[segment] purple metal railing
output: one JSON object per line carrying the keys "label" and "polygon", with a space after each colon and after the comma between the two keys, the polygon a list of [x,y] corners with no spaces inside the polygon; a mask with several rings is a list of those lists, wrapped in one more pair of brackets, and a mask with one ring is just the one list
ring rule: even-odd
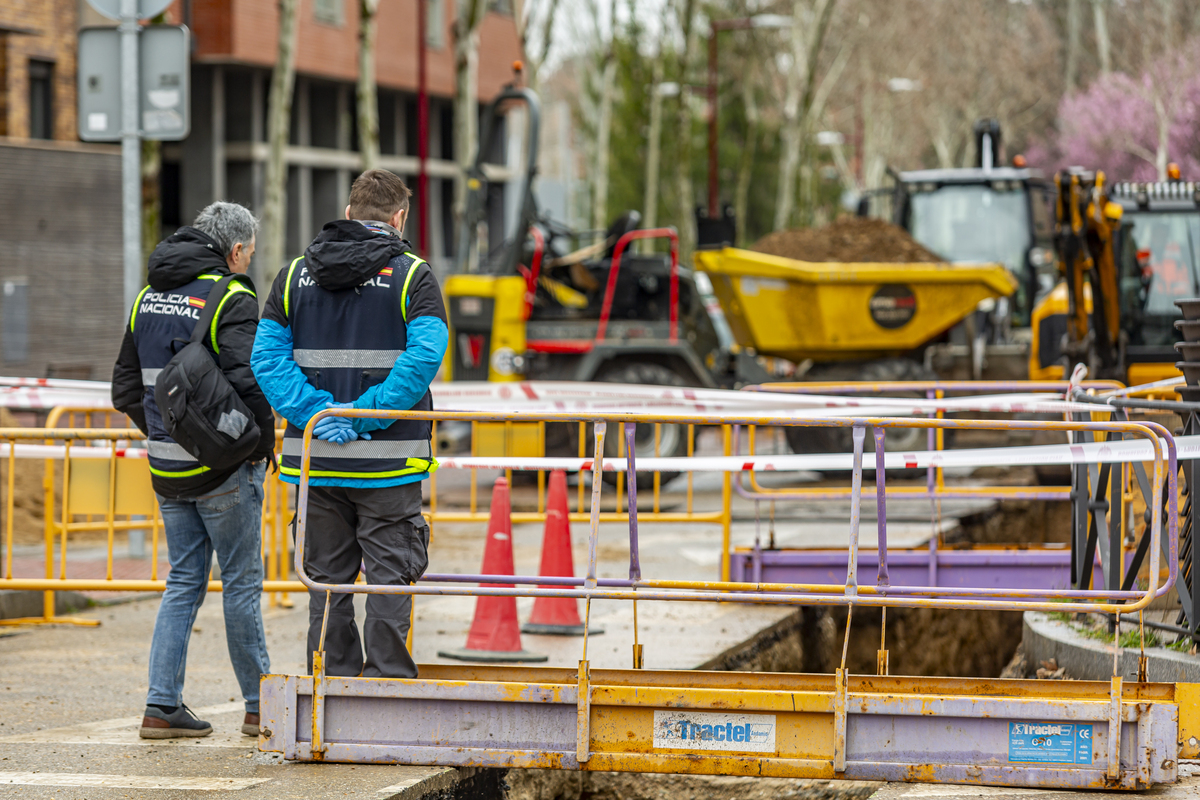
{"label": "purple metal railing", "polygon": [[[324,584],[312,580],[304,570],[303,557],[306,527],[312,426],[324,416],[505,421],[529,421],[529,414],[465,412],[392,412],[350,409],[330,409],[312,417],[303,442],[295,565],[299,579],[312,590],[328,592],[430,595],[545,596],[635,600],[714,601],[811,605],[912,606],[975,609],[1086,611],[1123,614],[1142,609],[1155,597],[1165,594],[1177,577],[1178,551],[1177,463],[1174,439],[1166,429],[1153,422],[1044,422],[1021,420],[979,421],[870,418],[799,420],[787,424],[853,428],[855,442],[854,471],[846,584],[747,585],[730,582],[629,579],[628,583],[597,581],[596,567],[605,422],[597,419],[593,471],[592,520],[587,577],[581,582],[552,582],[562,588],[540,588],[552,583],[545,577],[480,575],[458,576],[427,575],[417,585]],[[1145,591],[1012,589],[899,586],[858,587],[858,528],[861,504],[863,439],[867,425],[879,429],[911,427],[969,429],[1078,430],[1117,432],[1145,438],[1154,445],[1154,496],[1160,496],[1164,482],[1168,483],[1167,526],[1168,580],[1158,586],[1163,511],[1156,505],[1152,508],[1150,583]],[[608,413],[610,420],[621,422],[746,425],[761,424],[761,419],[730,415],[645,415]],[[536,418],[560,422],[594,421],[587,416],[570,412],[538,413]],[[886,495],[885,470],[876,469],[877,496]],[[462,582],[519,584],[509,587],[457,587]],[[885,537],[879,550],[881,574],[886,574],[887,551]],[[1051,600],[1096,601],[1055,603]],[[631,549],[631,565],[636,549]]]}

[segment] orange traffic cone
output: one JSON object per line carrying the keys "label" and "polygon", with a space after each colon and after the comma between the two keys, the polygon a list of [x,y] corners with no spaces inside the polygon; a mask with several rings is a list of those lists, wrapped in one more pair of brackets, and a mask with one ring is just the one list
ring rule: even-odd
{"label": "orange traffic cone", "polygon": [[[469,661],[490,662],[543,662],[548,660],[548,656],[527,651],[522,648],[518,626],[516,597],[478,596],[472,624],[464,648],[438,652],[440,657]],[[510,497],[507,479],[499,478],[494,485],[490,518],[481,574],[492,575],[514,575]],[[511,587],[515,584],[480,584],[485,587]]]}
{"label": "orange traffic cone", "polygon": [[[565,471],[557,470],[551,473],[540,568],[538,575],[542,577],[574,577],[573,558],[569,524],[566,477]],[[562,597],[536,597],[530,620],[521,627],[521,632],[531,634],[582,636],[586,627],[579,616],[577,598]],[[603,628],[594,626],[587,630],[593,635],[603,633]]]}

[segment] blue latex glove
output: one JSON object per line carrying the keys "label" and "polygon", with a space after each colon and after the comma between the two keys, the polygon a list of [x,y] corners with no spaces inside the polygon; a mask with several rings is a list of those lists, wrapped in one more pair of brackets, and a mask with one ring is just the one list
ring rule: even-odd
{"label": "blue latex glove", "polygon": [[339,445],[343,445],[350,441],[354,441],[358,436],[351,427],[340,427],[329,432],[321,438]]}
{"label": "blue latex glove", "polygon": [[[325,417],[314,426],[314,436],[322,440],[329,441],[341,445],[360,438],[371,440],[370,434],[359,434],[354,431],[351,419],[341,417]],[[350,403],[327,403],[325,408],[353,408]]]}
{"label": "blue latex glove", "polygon": [[336,417],[327,417],[316,423],[313,430],[313,434],[316,438],[328,441],[340,436],[344,436],[346,431],[354,431],[348,419]]}

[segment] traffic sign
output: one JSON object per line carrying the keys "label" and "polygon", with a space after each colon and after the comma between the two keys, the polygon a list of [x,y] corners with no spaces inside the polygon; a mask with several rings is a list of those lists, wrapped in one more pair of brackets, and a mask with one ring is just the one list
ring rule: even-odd
{"label": "traffic sign", "polygon": [[[173,0],[137,0],[137,19],[150,19],[162,13],[170,4]],[[89,4],[99,13],[117,21],[121,18],[121,12],[122,0],[88,0]]]}
{"label": "traffic sign", "polygon": [[[190,129],[189,96],[189,33],[185,26],[164,26],[143,27],[138,37],[138,122],[140,136],[146,139],[171,141],[186,138]],[[78,109],[79,137],[85,141],[120,141],[122,132],[120,45],[120,30],[113,28],[85,28],[78,33]]]}

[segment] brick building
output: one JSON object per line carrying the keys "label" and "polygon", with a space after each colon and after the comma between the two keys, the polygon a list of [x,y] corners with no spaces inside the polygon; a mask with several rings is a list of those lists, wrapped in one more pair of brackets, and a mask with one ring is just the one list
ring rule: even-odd
{"label": "brick building", "polygon": [[[113,24],[80,0],[0,0],[0,212],[7,224],[0,232],[0,375],[108,379],[121,335],[122,297],[119,148],[114,145],[82,145],[77,138],[75,54],[78,28]],[[187,140],[162,145],[162,235],[167,235],[214,199],[234,199],[262,213],[267,104],[277,36],[277,0],[174,0],[164,21],[189,25],[193,33],[191,131]],[[326,221],[340,217],[352,179],[361,169],[355,130],[358,0],[299,0],[299,47],[288,162],[287,251],[297,256]],[[428,3],[427,76],[430,99],[430,243],[418,242],[415,211],[406,233],[435,266],[444,266],[452,255],[454,237],[451,207],[456,168],[452,153],[454,0],[419,0]],[[378,14],[376,79],[379,99],[381,165],[416,183],[417,0],[382,0]],[[485,102],[511,79],[511,63],[521,56],[508,0],[494,0],[480,31],[479,102]],[[260,263],[251,274],[274,272]],[[62,288],[64,274],[70,274],[70,292]]]}
{"label": "brick building", "polygon": [[75,52],[79,0],[3,0],[0,4],[0,136],[46,140],[75,140]]}
{"label": "brick building", "polygon": [[[194,31],[192,133],[184,143],[164,147],[164,229],[184,223],[213,198],[222,197],[261,209],[266,157],[266,113],[277,31],[276,0],[191,0],[189,5],[178,1],[171,11]],[[326,222],[341,216],[353,177],[361,169],[356,130],[356,102],[358,1],[354,0],[300,0],[296,82],[288,160],[289,168],[287,251],[297,256]],[[381,164],[415,184],[417,169],[416,91],[417,87],[416,0],[384,0],[378,10],[376,82],[378,86]],[[453,43],[454,1],[425,0],[428,4],[427,76],[430,99],[429,129],[430,243],[418,242],[416,207],[406,235],[436,264],[450,256],[454,240],[451,209],[455,171],[452,149]],[[511,79],[511,63],[520,57],[513,18],[496,2],[482,25],[478,83],[481,103]]]}

